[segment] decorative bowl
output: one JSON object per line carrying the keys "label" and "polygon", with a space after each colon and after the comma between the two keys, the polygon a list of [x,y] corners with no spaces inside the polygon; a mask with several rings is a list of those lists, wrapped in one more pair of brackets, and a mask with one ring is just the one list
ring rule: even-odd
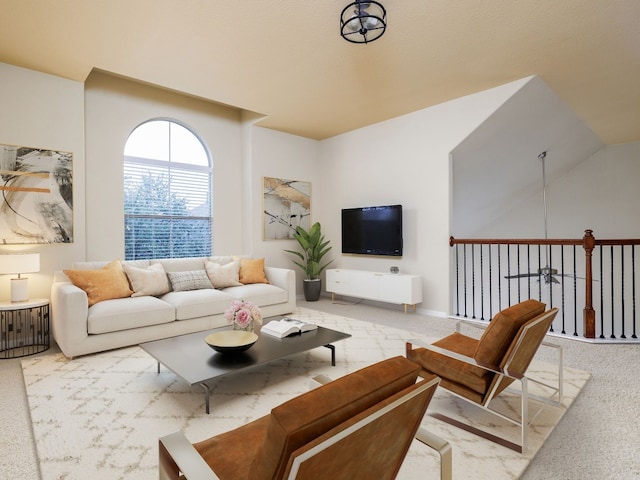
{"label": "decorative bowl", "polygon": [[252,332],[237,330],[225,330],[210,334],[205,338],[205,342],[216,351],[222,353],[242,352],[250,348],[258,339],[258,335]]}

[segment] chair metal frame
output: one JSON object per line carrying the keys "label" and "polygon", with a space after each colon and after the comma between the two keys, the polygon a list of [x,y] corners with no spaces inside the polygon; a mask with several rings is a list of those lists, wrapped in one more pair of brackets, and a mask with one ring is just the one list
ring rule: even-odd
{"label": "chair metal frame", "polygon": [[[440,413],[428,412],[430,416],[521,453],[526,451],[528,443],[528,430],[535,419],[543,410],[546,405],[558,407],[562,405],[563,389],[563,351],[560,345],[544,341],[539,345],[556,349],[558,356],[558,385],[551,385],[527,376],[526,371],[522,374],[510,371],[511,364],[518,353],[521,346],[525,344],[528,332],[540,323],[546,321],[557,314],[558,309],[554,308],[545,312],[524,326],[514,346],[506,360],[503,369],[498,366],[479,363],[475,359],[431,344],[427,344],[419,340],[409,340],[406,347],[408,355],[414,344],[423,348],[483,369],[492,372],[498,376],[494,381],[491,390],[485,397],[483,402],[479,403],[441,386],[451,394],[481,408],[490,413],[499,417],[504,420],[520,427],[521,431],[521,443],[518,444],[452,418]],[[490,407],[491,401],[497,397],[496,393],[503,378],[511,379],[520,382],[520,417],[516,418],[506,415]],[[529,394],[529,381],[549,389],[550,393],[548,397]],[[533,415],[529,416],[529,400],[534,400],[542,404]],[[463,322],[478,327],[478,323],[468,322]],[[456,331],[459,331],[460,321],[456,326]],[[514,390],[509,387],[505,390]]]}

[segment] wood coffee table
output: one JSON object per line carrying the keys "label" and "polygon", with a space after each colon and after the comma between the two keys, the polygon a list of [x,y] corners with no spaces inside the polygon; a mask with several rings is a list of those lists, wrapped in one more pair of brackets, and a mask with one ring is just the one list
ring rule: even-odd
{"label": "wood coffee table", "polygon": [[335,348],[332,343],[351,337],[349,334],[318,326],[319,329],[279,339],[265,334],[260,334],[256,343],[248,350],[238,353],[218,353],[205,343],[204,337],[220,329],[194,333],[141,344],[139,346],[158,361],[158,374],[161,364],[192,386],[198,384],[204,388],[206,413],[209,413],[210,389],[206,382],[280,359],[290,355],[304,352],[322,346],[331,350],[331,362],[335,367]]}

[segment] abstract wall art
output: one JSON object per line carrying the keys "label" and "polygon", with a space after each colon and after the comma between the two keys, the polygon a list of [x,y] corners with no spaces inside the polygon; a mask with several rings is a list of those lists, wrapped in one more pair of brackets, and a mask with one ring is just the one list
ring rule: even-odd
{"label": "abstract wall art", "polygon": [[309,182],[268,177],[263,177],[263,240],[292,239],[297,226],[301,226],[307,230],[310,228],[310,207],[311,183]]}
{"label": "abstract wall art", "polygon": [[34,244],[73,243],[72,160],[72,153],[28,147],[0,144],[0,243],[5,244]]}

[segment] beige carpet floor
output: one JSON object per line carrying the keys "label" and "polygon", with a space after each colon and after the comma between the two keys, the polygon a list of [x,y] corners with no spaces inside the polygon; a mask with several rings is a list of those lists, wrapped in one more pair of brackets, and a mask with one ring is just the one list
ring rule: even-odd
{"label": "beige carpet floor", "polygon": [[[296,315],[325,326],[350,333],[353,337],[337,343],[337,366],[331,367],[327,349],[317,349],[233,376],[226,377],[212,384],[212,408],[210,416],[204,413],[204,399],[200,387],[191,388],[169,371],[156,372],[156,363],[137,346],[68,360],[59,354],[24,359],[22,365],[42,479],[157,479],[157,438],[181,428],[193,442],[226,431],[268,413],[271,408],[305,391],[312,375],[324,374],[335,378],[385,358],[403,354],[405,341],[410,338],[433,339],[427,334],[410,335],[406,330],[338,315],[300,308]],[[512,479],[520,476],[589,379],[589,373],[568,367],[565,371],[565,398],[563,408],[545,408],[530,430],[530,447],[524,456],[428,417],[424,421],[424,426],[452,443],[454,451],[454,479]],[[519,429],[497,420],[439,390],[429,410],[458,416],[515,440],[519,437]],[[415,441],[399,475],[402,480],[419,478],[429,472],[438,473],[437,455]],[[554,366],[537,359],[531,370],[533,376],[550,380],[554,375]],[[502,407],[509,410],[517,408],[517,397],[506,396]]]}

